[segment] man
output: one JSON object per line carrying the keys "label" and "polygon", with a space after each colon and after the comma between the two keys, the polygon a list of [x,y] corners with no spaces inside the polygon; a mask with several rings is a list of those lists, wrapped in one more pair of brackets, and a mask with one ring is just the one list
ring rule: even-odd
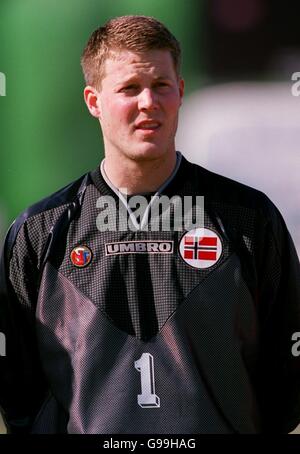
{"label": "man", "polygon": [[[180,74],[180,50],[178,42],[159,21],[145,16],[126,16],[113,19],[92,34],[82,56],[82,66],[87,84],[83,95],[90,113],[100,121],[106,154],[101,166],[25,211],[11,227],[4,245],[1,266],[0,331],[6,334],[7,354],[1,358],[0,401],[9,430],[37,433],[248,433],[291,431],[300,420],[300,370],[298,356],[292,354],[292,337],[300,331],[300,269],[294,247],[281,215],[269,199],[260,192],[191,164],[175,151],[175,136],[184,87]],[[188,200],[193,202],[180,231],[177,207]],[[191,222],[197,217],[199,196],[204,196],[204,220],[195,225]],[[151,211],[162,197],[173,202],[156,212]],[[135,196],[148,202],[141,209],[133,201]],[[170,223],[166,229],[164,222],[168,214]]]}

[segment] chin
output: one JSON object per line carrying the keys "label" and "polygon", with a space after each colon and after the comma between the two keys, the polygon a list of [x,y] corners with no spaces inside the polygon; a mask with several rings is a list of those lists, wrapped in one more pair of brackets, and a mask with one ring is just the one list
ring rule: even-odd
{"label": "chin", "polygon": [[154,144],[147,144],[147,146],[139,147],[134,151],[130,154],[130,158],[137,161],[149,161],[161,158],[167,154],[168,150],[165,148],[163,149]]}

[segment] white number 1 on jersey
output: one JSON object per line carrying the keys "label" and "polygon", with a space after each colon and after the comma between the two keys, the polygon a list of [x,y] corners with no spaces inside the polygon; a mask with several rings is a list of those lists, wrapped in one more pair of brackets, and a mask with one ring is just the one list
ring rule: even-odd
{"label": "white number 1 on jersey", "polygon": [[155,393],[154,368],[154,363],[153,356],[149,353],[143,353],[139,360],[134,362],[135,369],[141,373],[141,394],[138,395],[138,404],[143,408],[151,408],[160,407],[160,399]]}

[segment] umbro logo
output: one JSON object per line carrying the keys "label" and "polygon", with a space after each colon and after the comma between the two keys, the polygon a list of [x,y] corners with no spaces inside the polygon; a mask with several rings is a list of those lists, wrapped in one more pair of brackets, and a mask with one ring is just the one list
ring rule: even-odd
{"label": "umbro logo", "polygon": [[105,244],[105,248],[106,256],[110,255],[125,254],[136,254],[140,253],[151,254],[166,254],[173,253],[174,245],[174,241],[129,241],[127,242],[119,242],[109,243]]}

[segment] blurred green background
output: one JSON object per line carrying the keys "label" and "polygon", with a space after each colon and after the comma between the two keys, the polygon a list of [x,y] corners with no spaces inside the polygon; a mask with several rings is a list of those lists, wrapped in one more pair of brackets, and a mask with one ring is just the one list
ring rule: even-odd
{"label": "blurred green background", "polygon": [[201,81],[201,52],[194,54],[202,42],[200,21],[202,3],[196,0],[117,0],[110,2],[98,0],[0,0],[0,37],[1,47],[0,71],[6,75],[6,96],[0,98],[1,143],[0,192],[0,237],[17,215],[29,205],[48,195],[97,165],[104,154],[98,121],[90,116],[83,100],[84,83],[80,65],[81,53],[92,31],[114,16],[126,14],[137,14],[152,15],[164,22],[181,42],[184,56],[183,73],[187,83],[187,93]]}

